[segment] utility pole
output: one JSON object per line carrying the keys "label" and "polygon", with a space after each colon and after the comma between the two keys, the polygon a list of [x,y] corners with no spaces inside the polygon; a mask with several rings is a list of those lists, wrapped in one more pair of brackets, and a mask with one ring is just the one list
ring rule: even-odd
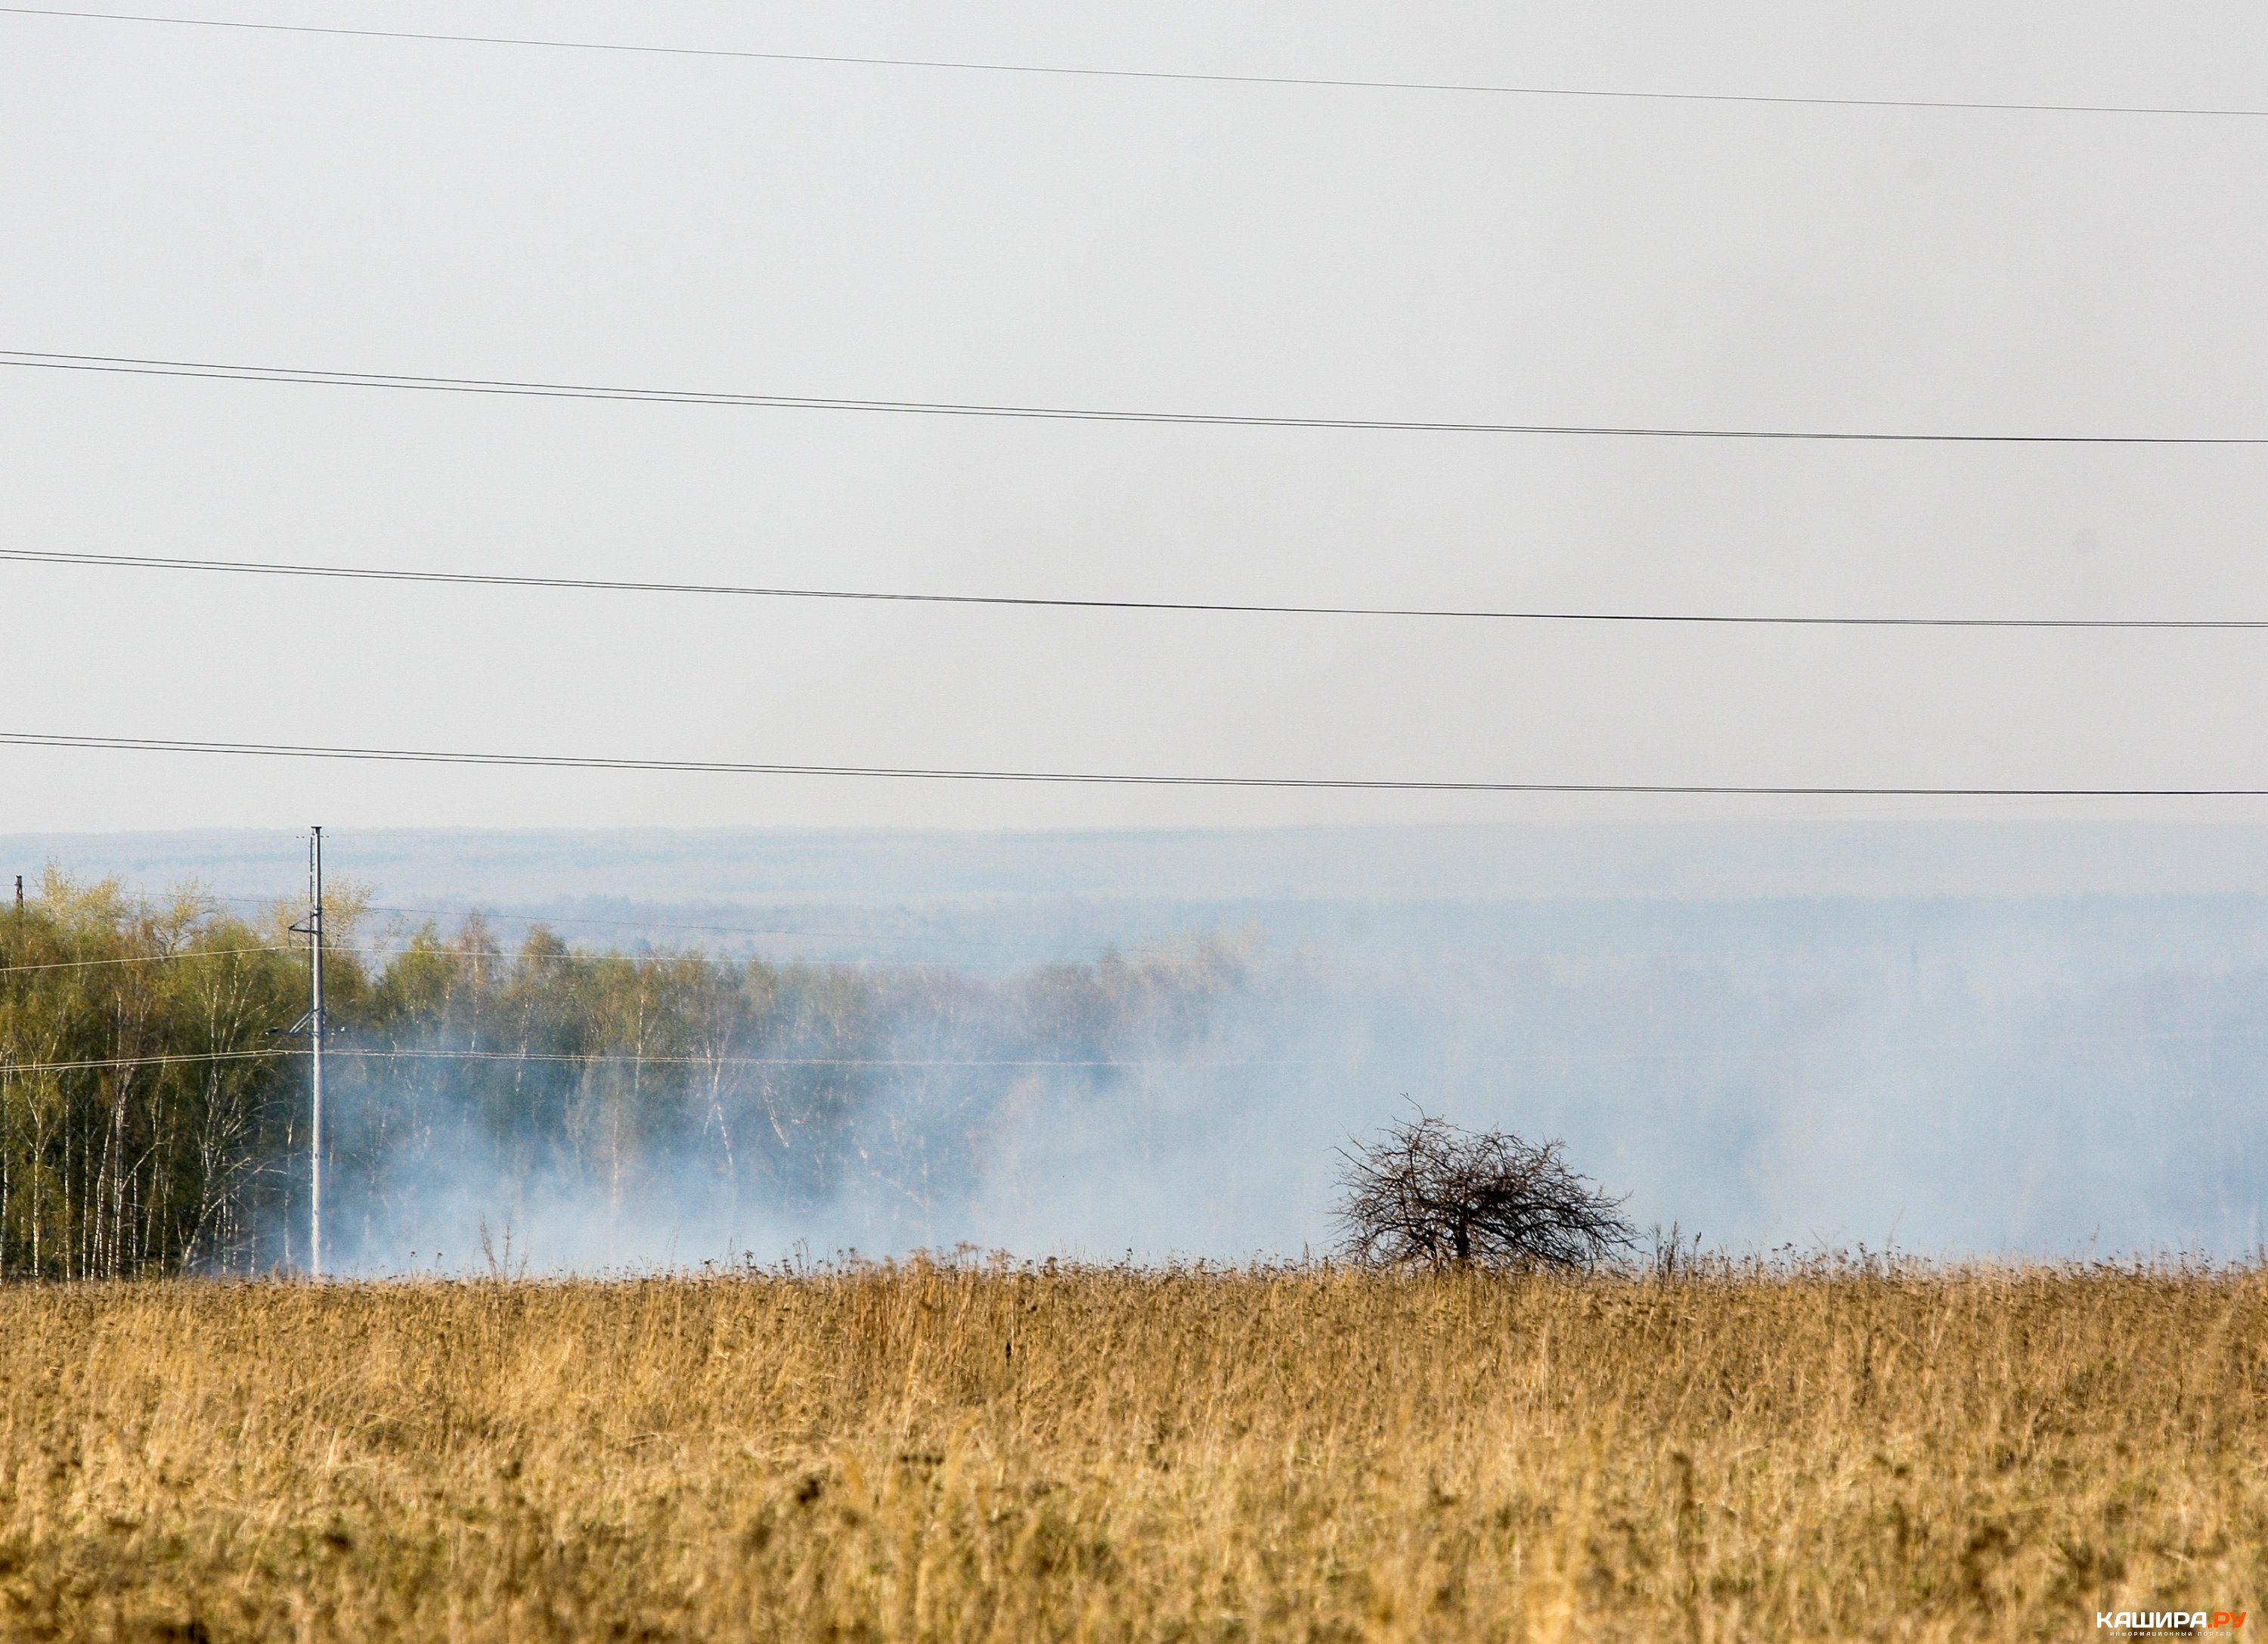
{"label": "utility pole", "polygon": [[327,1021],[324,992],[324,921],[321,827],[312,827],[309,844],[309,914],[306,923],[291,925],[290,933],[306,935],[310,944],[310,1000],[308,1009],[291,1028],[269,1028],[269,1036],[289,1037],[305,1036],[310,1038],[311,1103],[309,1142],[310,1232],[308,1272],[319,1280],[322,1272],[322,1129],[324,1057]]}
{"label": "utility pole", "polygon": [[321,1161],[324,1055],[326,1028],[323,983],[323,890],[320,826],[312,828],[310,849],[311,913],[306,930],[310,939],[311,1001],[307,1025],[311,1038],[310,1220],[310,1276],[320,1279],[322,1272],[321,1207],[322,1202]]}
{"label": "utility pole", "polygon": [[315,892],[315,910],[308,918],[308,983],[311,986],[311,1003],[308,1006],[308,1028],[315,1036],[315,1055],[313,1058],[313,1100],[306,1154],[306,1196],[308,1273],[322,1278],[322,828],[317,828],[306,851],[308,880]]}

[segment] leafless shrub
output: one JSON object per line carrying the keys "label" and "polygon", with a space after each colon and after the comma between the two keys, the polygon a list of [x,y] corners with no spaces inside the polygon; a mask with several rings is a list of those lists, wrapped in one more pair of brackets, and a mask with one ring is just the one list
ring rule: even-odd
{"label": "leafless shrub", "polygon": [[1377,1139],[1341,1150],[1343,1198],[1337,1216],[1346,1252],[1358,1260],[1452,1266],[1587,1268],[1625,1253],[1636,1244],[1636,1228],[1619,1213],[1623,1199],[1609,1197],[1565,1164],[1560,1140],[1533,1144],[1506,1132],[1466,1132],[1418,1109],[1413,1117],[1388,1124]]}

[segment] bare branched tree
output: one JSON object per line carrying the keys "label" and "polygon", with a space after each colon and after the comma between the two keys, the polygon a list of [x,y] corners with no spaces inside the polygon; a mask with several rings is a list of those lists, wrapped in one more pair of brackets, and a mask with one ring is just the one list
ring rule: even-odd
{"label": "bare branched tree", "polygon": [[1411,1117],[1389,1124],[1376,1139],[1342,1149],[1340,1224],[1345,1250],[1359,1260],[1421,1264],[1437,1268],[1473,1265],[1514,1269],[1588,1267],[1622,1254],[1634,1246],[1637,1229],[1620,1214],[1623,1199],[1609,1197],[1565,1163],[1560,1140],[1533,1144],[1506,1132],[1466,1132],[1418,1109]]}

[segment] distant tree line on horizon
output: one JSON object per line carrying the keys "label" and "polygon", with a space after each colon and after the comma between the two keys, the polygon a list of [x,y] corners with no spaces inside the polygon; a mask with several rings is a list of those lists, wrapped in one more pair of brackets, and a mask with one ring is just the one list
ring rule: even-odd
{"label": "distant tree line on horizon", "polygon": [[[823,1205],[850,1181],[902,1202],[911,1215],[973,1177],[996,1127],[1034,1099],[1108,1099],[1138,1059],[1183,1053],[1210,1033],[1220,1002],[1248,985],[1250,966],[1236,943],[1210,938],[1149,954],[1048,965],[997,981],[941,966],[869,967],[725,960],[679,950],[582,951],[539,926],[509,951],[479,918],[359,940],[368,923],[350,895],[329,914],[325,1205],[328,1249],[350,1248],[400,1224],[444,1164],[478,1154],[492,1180],[564,1186],[600,1206],[696,1189],[727,1213],[787,1216]],[[306,1010],[308,956],[284,903],[247,918],[189,888],[150,900],[51,873],[21,911],[0,910],[0,1278],[74,1279],[284,1270],[304,1260],[308,1099],[306,1039],[284,1036]]]}

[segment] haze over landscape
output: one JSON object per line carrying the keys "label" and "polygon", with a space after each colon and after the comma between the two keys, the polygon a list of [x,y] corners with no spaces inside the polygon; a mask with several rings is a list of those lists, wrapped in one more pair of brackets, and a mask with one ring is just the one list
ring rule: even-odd
{"label": "haze over landscape", "polygon": [[[2268,1125],[2255,1098],[2268,1068],[2268,833],[2240,826],[1874,822],[1005,834],[912,830],[335,831],[330,871],[372,889],[371,933],[487,912],[508,947],[540,918],[579,948],[661,948],[1014,979],[1039,967],[1226,940],[1238,958],[1195,1033],[1100,1092],[1084,1074],[1031,1072],[1011,1090],[972,1087],[989,1075],[930,1067],[887,1075],[865,1095],[876,1130],[958,1124],[979,1139],[940,1153],[919,1195],[877,1162],[813,1198],[725,1191],[705,1132],[657,1176],[669,1190],[593,1205],[577,1179],[512,1168],[461,1135],[402,1166],[393,1211],[363,1223],[353,1260],[386,1270],[442,1254],[477,1263],[482,1218],[541,1267],[975,1244],[1031,1253],[1244,1256],[1328,1248],[1334,1151],[1413,1100],[1467,1122],[1558,1137],[1645,1221],[1678,1224],[1723,1249],[1891,1244],[1925,1254],[2251,1251],[2268,1180]],[[303,844],[288,832],[0,837],[0,859],[158,889],[193,878],[236,907],[304,894]]]}
{"label": "haze over landscape", "polygon": [[2258,549],[2268,455],[2268,8],[2227,0],[1911,3],[955,0],[151,0],[129,11],[0,4],[0,1636],[78,1644],[783,1644],[1948,1643],[2235,1635],[2268,1606],[2268,561]]}

